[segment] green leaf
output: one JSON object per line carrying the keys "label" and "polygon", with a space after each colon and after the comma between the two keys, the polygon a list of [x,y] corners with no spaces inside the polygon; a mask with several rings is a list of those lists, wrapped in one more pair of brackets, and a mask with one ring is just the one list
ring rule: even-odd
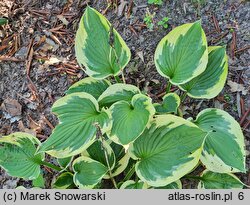
{"label": "green leaf", "polygon": [[90,77],[87,77],[77,82],[70,87],[66,92],[68,94],[74,93],[77,92],[85,92],[92,95],[95,99],[98,99],[101,94],[110,86],[110,82],[106,80],[96,80]]}
{"label": "green leaf", "polygon": [[205,34],[199,22],[189,24],[185,24],[174,29],[163,38],[158,45],[155,52],[155,64],[158,71],[160,75],[169,79],[171,83],[177,85],[185,83],[189,81],[200,74],[205,70],[208,60],[207,42]]}
{"label": "green leaf", "polygon": [[38,174],[40,175],[35,179],[32,181],[33,188],[34,187],[46,188],[45,187],[45,181],[42,174]]}
{"label": "green leaf", "polygon": [[207,170],[206,170],[202,173],[201,178],[201,180],[198,185],[198,188],[201,189],[238,189],[242,189],[244,186],[240,180],[234,175],[229,173],[215,173],[211,171]]}
{"label": "green leaf", "polygon": [[210,170],[214,172],[222,173],[239,172],[245,172],[245,162],[244,137],[241,128],[234,118],[225,111],[213,108],[208,108],[199,113],[194,123],[202,129],[208,133],[205,142],[202,154],[201,160],[204,165]]}
{"label": "green leaf", "polygon": [[140,90],[135,86],[133,85],[117,83],[112,85],[104,91],[98,100],[100,106],[103,107],[109,107],[114,103],[122,100],[123,101],[129,102],[131,101],[133,96],[137,94],[140,94]]}
{"label": "green leaf", "polygon": [[[99,141],[94,142],[86,151],[83,155],[101,163],[107,167],[111,166],[110,167],[111,169],[115,166],[116,160],[115,155],[112,149],[109,144],[105,141],[97,140]],[[106,160],[105,153],[104,149],[105,149],[108,155],[108,159],[109,165],[108,165]]]}
{"label": "green leaf", "polygon": [[0,26],[6,24],[7,24],[8,20],[9,19],[3,18],[0,17]]}
{"label": "green leaf", "polygon": [[99,111],[98,103],[94,97],[87,93],[73,93],[66,96],[62,98],[55,102],[52,108],[52,111],[57,114],[60,121],[59,125],[57,125],[52,134],[41,146],[39,150],[41,152],[46,152],[51,155],[58,158],[64,158],[76,155],[80,153],[84,150],[94,142],[96,138],[96,129],[95,123],[98,123],[103,133],[110,129],[111,123],[110,117],[110,113],[103,109]]}
{"label": "green leaf", "polygon": [[177,94],[173,93],[170,93],[166,94],[163,98],[163,100],[162,105],[158,103],[154,103],[154,105],[156,112],[161,114],[166,113],[177,113],[177,110],[180,105],[180,98]]}
{"label": "green leaf", "polygon": [[120,189],[147,189],[148,187],[149,186],[145,183],[141,181],[136,182],[133,180],[129,180],[125,182],[121,185]]}
{"label": "green leaf", "polygon": [[165,186],[161,187],[157,187],[154,189],[182,189],[182,184],[180,180],[178,180],[176,181],[171,183]]}
{"label": "green leaf", "polygon": [[149,121],[155,113],[155,110],[152,104],[152,100],[148,97],[142,94],[138,94],[133,96],[131,104],[125,101],[116,102],[116,103],[112,105],[110,109],[112,113],[113,124],[110,135],[111,139],[115,142],[123,145],[127,145],[135,140],[142,133]]}
{"label": "green leaf", "polygon": [[108,171],[108,168],[101,163],[84,156],[77,158],[73,163],[73,169],[75,173],[74,176],[74,183],[80,188],[85,189],[89,189],[93,188],[96,184],[98,184]]}
{"label": "green leaf", "polygon": [[115,29],[111,29],[111,25],[107,19],[104,16],[94,9],[88,6],[85,11],[83,15],[79,24],[79,28],[76,34],[75,47],[76,56],[77,60],[80,65],[85,67],[85,72],[90,76],[97,79],[102,79],[107,77],[111,75],[118,75],[127,64],[129,62],[131,55],[130,51],[126,44],[122,38]]}
{"label": "green leaf", "polygon": [[44,154],[36,154],[36,146],[41,144],[38,140],[30,134],[18,132],[6,136],[0,138],[0,166],[7,171],[8,174],[12,176],[26,179],[31,180],[35,179],[39,176],[40,172],[40,165],[44,157]]}
{"label": "green leaf", "polygon": [[226,52],[224,47],[216,46],[212,46],[214,47],[208,47],[209,54],[208,57],[208,63],[205,71],[187,83],[182,85],[179,85],[181,89],[185,90],[190,97],[197,98],[204,98],[209,99],[213,98],[219,94],[223,88],[225,84],[227,76],[228,70],[228,62]]}
{"label": "green leaf", "polygon": [[75,188],[74,182],[73,179],[73,174],[69,172],[64,172],[60,174],[52,185],[53,189],[70,189]]}
{"label": "green leaf", "polygon": [[165,186],[179,179],[183,176],[191,171],[197,164],[201,155],[202,146],[206,133],[201,130],[195,125],[184,119],[173,115],[161,115],[157,116],[150,126],[146,129],[140,137],[135,140],[129,150],[131,157],[137,161],[135,169],[137,174],[141,180],[152,186]]}
{"label": "green leaf", "polygon": [[60,166],[61,167],[65,169],[69,166],[72,161],[73,157],[69,157],[65,158],[59,158],[57,159],[58,163]]}

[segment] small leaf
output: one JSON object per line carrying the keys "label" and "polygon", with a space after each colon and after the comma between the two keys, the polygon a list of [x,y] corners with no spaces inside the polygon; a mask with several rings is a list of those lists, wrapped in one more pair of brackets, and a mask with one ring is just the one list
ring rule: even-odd
{"label": "small leaf", "polygon": [[154,103],[154,105],[156,112],[161,114],[166,113],[177,113],[177,110],[180,105],[180,98],[177,94],[173,93],[170,93],[166,94],[163,98],[163,100],[162,105],[158,103]]}
{"label": "small leaf", "polygon": [[110,82],[106,80],[96,80],[90,77],[87,77],[77,82],[70,87],[66,92],[68,94],[74,93],[77,92],[85,92],[92,95],[95,99],[98,99],[101,94],[110,86]]}
{"label": "small leaf", "polygon": [[76,57],[78,62],[80,66],[84,65],[86,74],[97,79],[103,79],[111,75],[118,75],[127,64],[129,62],[131,55],[130,51],[126,44],[122,38],[114,28],[112,28],[110,23],[104,16],[94,9],[88,6],[85,11],[83,15],[79,24],[79,28],[76,33],[75,46]]}
{"label": "small leaf", "polygon": [[207,189],[242,189],[244,186],[240,180],[234,175],[229,173],[217,173],[207,170],[206,170],[202,173],[201,178],[201,180],[198,185],[198,188]]}
{"label": "small leaf", "polygon": [[136,139],[143,131],[155,112],[155,110],[152,104],[152,100],[146,96],[141,94],[136,94],[132,99],[131,104],[125,101],[116,102],[116,103],[112,105],[110,109],[112,113],[113,124],[110,135],[111,139],[118,143],[123,145],[127,145]]}
{"label": "small leaf", "polygon": [[0,16],[0,26],[8,23],[8,19],[4,18],[1,18]]}
{"label": "small leaf", "polygon": [[33,188],[34,187],[46,188],[45,187],[45,181],[42,174],[38,174],[40,175],[35,179],[32,181]]}
{"label": "small leaf", "polygon": [[125,182],[121,185],[120,189],[147,189],[148,187],[149,186],[145,183],[141,181],[136,182],[132,180],[129,180]]}
{"label": "small leaf", "polygon": [[57,159],[58,163],[60,166],[61,167],[65,169],[69,166],[72,161],[73,157],[69,157],[65,158],[59,158]]}
{"label": "small leaf", "polygon": [[178,180],[176,181],[171,183],[165,186],[161,187],[157,187],[154,189],[182,189],[182,184],[180,180]]}
{"label": "small leaf", "polygon": [[228,62],[226,52],[224,47],[216,46],[212,46],[214,47],[208,47],[209,54],[208,57],[208,63],[205,71],[187,83],[182,85],[178,85],[184,90],[188,92],[187,93],[190,97],[197,98],[204,98],[209,99],[213,98],[219,94],[223,88],[225,84],[227,76],[228,70]]}
{"label": "small leaf", "polygon": [[85,189],[89,189],[93,188],[96,184],[98,184],[108,171],[108,168],[99,162],[91,159],[87,157],[83,156],[78,158],[73,162],[73,169],[75,173],[74,176],[74,183],[80,188]]}
{"label": "small leaf", "polygon": [[41,146],[39,150],[41,152],[46,152],[51,155],[58,158],[63,158],[73,156],[79,154],[94,142],[96,138],[96,128],[95,123],[98,123],[104,134],[110,128],[111,124],[110,118],[110,114],[108,111],[104,110],[99,111],[98,103],[94,97],[87,93],[81,92],[83,93],[73,93],[66,96],[62,98],[55,102],[52,108],[52,111],[57,114],[60,121],[59,125],[57,125],[52,134]]}
{"label": "small leaf", "polygon": [[40,172],[40,164],[44,158],[44,154],[36,154],[36,146],[41,144],[38,140],[30,134],[17,132],[10,135],[0,138],[0,166],[7,171],[8,174],[12,176],[17,177],[23,178],[29,180],[35,179],[39,176]]}
{"label": "small leaf", "polygon": [[145,129],[142,135],[130,146],[129,151],[131,157],[137,161],[135,168],[137,174],[141,180],[152,186],[165,186],[179,179],[183,176],[191,171],[197,164],[201,155],[202,146],[206,133],[201,130],[195,125],[184,119],[173,115],[161,115],[157,116],[149,127]]}
{"label": "small leaf", "polygon": [[185,24],[174,29],[163,38],[158,45],[155,52],[155,64],[158,71],[160,75],[169,79],[172,84],[177,85],[185,83],[189,81],[200,74],[205,70],[208,60],[207,42],[205,34],[201,26],[200,22],[196,22],[189,24]]}
{"label": "small leaf", "polygon": [[52,185],[53,189],[70,189],[75,188],[74,182],[73,179],[73,174],[69,172],[64,172],[60,174]]}
{"label": "small leaf", "polygon": [[133,96],[140,93],[140,91],[137,87],[133,85],[117,83],[112,85],[104,91],[98,100],[100,106],[103,107],[109,107],[114,103],[120,101],[124,101],[129,102],[131,101]]}
{"label": "small leaf", "polygon": [[203,149],[201,158],[201,162],[206,166],[206,168],[214,172],[222,173],[239,172],[245,172],[245,162],[244,137],[239,124],[235,121],[233,117],[226,112],[222,110],[212,108],[208,108],[200,112],[194,122],[200,128],[208,133],[205,142]]}

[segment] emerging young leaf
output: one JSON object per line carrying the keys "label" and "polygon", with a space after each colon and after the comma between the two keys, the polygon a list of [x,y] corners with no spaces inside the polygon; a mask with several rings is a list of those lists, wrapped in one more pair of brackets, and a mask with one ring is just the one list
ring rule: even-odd
{"label": "emerging young leaf", "polygon": [[140,181],[136,182],[132,180],[129,180],[125,182],[121,185],[120,189],[147,189],[148,187],[148,185],[144,182]]}
{"label": "emerging young leaf", "polygon": [[133,96],[131,104],[125,101],[117,102],[111,106],[112,117],[113,123],[110,135],[111,139],[115,142],[123,145],[127,145],[135,140],[142,133],[149,121],[155,113],[155,110],[152,104],[152,100],[148,97],[142,94],[138,94]]}
{"label": "emerging young leaf", "polygon": [[36,146],[41,144],[38,140],[30,134],[17,132],[10,135],[0,138],[0,166],[7,171],[8,174],[12,176],[17,177],[23,178],[29,180],[35,179],[39,176],[40,172],[40,165],[44,157],[44,154],[36,154]]}
{"label": "emerging young leaf", "polygon": [[137,174],[141,180],[152,186],[165,186],[179,179],[183,176],[191,171],[197,164],[201,155],[202,146],[206,133],[204,132],[192,123],[179,117],[168,114],[166,115],[162,115],[156,116],[155,121],[147,128],[145,130],[141,136],[135,140],[129,150],[132,158],[138,161],[135,168]]}
{"label": "emerging young leaf", "polygon": [[226,52],[224,47],[216,46],[212,46],[214,47],[208,47],[209,54],[208,57],[208,63],[205,71],[198,76],[193,79],[185,84],[181,85],[179,85],[181,89],[185,90],[190,97],[197,98],[204,98],[209,99],[213,98],[219,94],[223,88],[225,84],[227,76],[228,70],[228,64]]}
{"label": "emerging young leaf", "polygon": [[[83,155],[101,163],[107,167],[114,168],[116,161],[115,155],[112,149],[109,144],[105,141],[98,140],[92,144],[86,151]],[[104,148],[108,154],[108,160],[109,164],[107,164],[105,154]]]}
{"label": "emerging young leaf", "polygon": [[182,189],[182,184],[180,180],[178,180],[176,181],[171,183],[165,186],[161,187],[157,187],[154,189]]}
{"label": "emerging young leaf", "polygon": [[174,29],[161,40],[156,49],[155,54],[155,64],[158,71],[160,75],[169,79],[171,83],[177,85],[185,83],[189,81],[200,74],[205,70],[208,60],[207,42],[205,34],[201,26],[200,22],[185,24]]}
{"label": "emerging young leaf", "polygon": [[129,62],[131,55],[130,51],[125,42],[104,16],[94,9],[88,6],[85,11],[83,16],[79,24],[79,28],[76,34],[75,47],[76,57],[78,62],[80,66],[84,66],[88,75],[94,78],[103,79],[111,75],[118,75],[127,64]]}
{"label": "emerging young leaf", "polygon": [[201,180],[198,185],[198,188],[201,189],[241,189],[243,188],[243,184],[242,183],[235,175],[228,173],[215,173],[211,171],[207,170],[206,170],[202,173]]}
{"label": "emerging young leaf", "polygon": [[85,92],[90,94],[96,99],[98,99],[101,94],[110,86],[110,82],[106,80],[96,80],[90,77],[87,77],[77,82],[70,87],[66,92],[68,94],[69,94],[77,92]]}
{"label": "emerging young leaf", "polygon": [[70,172],[64,172],[60,174],[52,185],[53,189],[70,189],[75,188],[75,185],[73,179],[73,174]]}
{"label": "emerging young leaf", "polygon": [[114,103],[120,101],[132,102],[131,101],[133,96],[137,94],[140,94],[140,90],[135,86],[133,85],[117,83],[112,85],[104,91],[98,100],[100,107],[109,107]]}
{"label": "emerging young leaf", "polygon": [[195,124],[208,133],[207,137],[206,137],[201,158],[202,163],[206,166],[206,168],[214,172],[222,173],[239,172],[245,172],[245,158],[244,141],[244,137],[240,127],[238,123],[225,111],[213,108],[209,108],[200,112],[194,122]]}
{"label": "emerging young leaf", "polygon": [[94,187],[97,183],[101,181],[101,180],[105,175],[108,172],[108,168],[101,163],[84,156],[77,158],[73,163],[73,169],[75,173],[74,176],[74,182],[79,188],[86,189],[90,189]]}
{"label": "emerging young leaf", "polygon": [[177,113],[177,110],[180,104],[180,98],[177,94],[173,93],[170,93],[166,94],[163,98],[163,100],[162,105],[158,103],[154,103],[154,105],[156,112],[160,114],[173,113]]}
{"label": "emerging young leaf", "polygon": [[41,152],[46,152],[51,155],[55,157],[62,158],[73,156],[80,153],[84,150],[95,141],[96,137],[96,132],[97,128],[95,123],[99,123],[98,124],[104,133],[110,129],[110,115],[107,110],[103,110],[99,111],[98,103],[94,97],[87,93],[81,92],[83,93],[73,93],[66,96],[62,98],[55,102],[51,110],[56,113],[60,121],[59,125],[57,125],[52,134],[41,146],[39,150]]}

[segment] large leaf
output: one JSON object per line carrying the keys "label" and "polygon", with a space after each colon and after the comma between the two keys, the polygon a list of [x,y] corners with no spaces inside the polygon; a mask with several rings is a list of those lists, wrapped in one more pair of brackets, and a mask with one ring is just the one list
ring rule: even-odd
{"label": "large leaf", "polygon": [[245,158],[244,141],[244,137],[239,124],[235,121],[233,117],[226,112],[222,110],[212,108],[208,108],[199,113],[194,123],[202,129],[208,133],[205,142],[202,154],[201,160],[204,165],[210,170],[214,172],[224,173],[235,172],[242,171],[240,172],[245,172]]}
{"label": "large leaf", "polygon": [[53,183],[52,185],[53,189],[70,189],[75,188],[75,185],[73,179],[73,174],[70,172],[64,172],[60,174]]}
{"label": "large leaf", "polygon": [[51,110],[56,113],[60,121],[59,125],[57,125],[52,134],[41,146],[39,150],[41,152],[46,152],[55,157],[62,158],[69,157],[80,153],[93,143],[96,137],[96,132],[97,128],[95,124],[98,123],[104,134],[110,127],[110,115],[107,111],[103,110],[99,111],[98,103],[94,97],[87,93],[72,93],[56,101]]}
{"label": "large leaf", "polygon": [[208,60],[207,42],[205,34],[201,26],[199,21],[195,23],[185,24],[174,29],[161,40],[156,49],[155,54],[155,63],[157,70],[159,74],[169,79],[171,83],[176,85],[185,83],[189,81],[200,74],[205,70]]}
{"label": "large leaf", "polygon": [[70,87],[66,92],[68,94],[69,94],[77,92],[85,92],[90,94],[96,99],[98,99],[101,94],[110,86],[110,82],[106,80],[96,80],[90,77],[87,77],[77,82]]}
{"label": "large leaf", "polygon": [[235,175],[228,173],[215,173],[208,170],[206,170],[202,173],[201,180],[198,185],[198,188],[209,189],[234,189],[239,188],[237,189],[242,189],[244,185],[242,183]]}
{"label": "large leaf", "polygon": [[133,85],[117,83],[112,85],[104,91],[98,100],[99,104],[101,107],[106,106],[104,107],[109,107],[114,103],[122,100],[123,101],[131,102],[133,96],[140,93],[140,91],[137,87]]}
{"label": "large leaf", "polygon": [[31,135],[26,133],[17,132],[10,135],[0,138],[0,166],[6,170],[9,175],[22,178],[29,180],[35,179],[39,176],[40,172],[40,165],[44,157],[44,154],[36,154],[36,146],[41,144],[36,138]]}
{"label": "large leaf", "polygon": [[100,182],[101,180],[105,175],[108,171],[108,168],[101,163],[84,156],[77,158],[73,163],[73,169],[75,173],[74,176],[74,182],[79,188],[88,189],[93,188],[96,184]]}
{"label": "large leaf", "polygon": [[106,18],[94,9],[89,7],[87,7],[81,20],[79,24],[79,28],[76,34],[75,47],[76,57],[79,64],[84,66],[88,75],[94,78],[102,79],[108,76],[113,75],[118,75],[121,70],[126,66],[130,59],[131,54],[129,49],[126,44],[116,30],[111,28],[111,25]]}
{"label": "large leaf", "polygon": [[197,164],[201,155],[202,146],[206,133],[201,130],[197,126],[182,118],[167,114],[169,115],[162,115],[156,116],[155,121],[147,128],[145,130],[141,136],[135,140],[129,150],[132,158],[138,161],[135,168],[137,174],[141,180],[152,186],[164,186],[179,179],[183,176],[191,171]]}
{"label": "large leaf", "polygon": [[167,94],[163,97],[163,101],[162,104],[156,103],[154,103],[154,105],[156,112],[161,114],[166,113],[177,113],[177,110],[180,105],[180,98],[177,94],[173,93],[169,93]]}
{"label": "large leaf", "polygon": [[112,117],[113,123],[110,135],[112,140],[118,143],[123,145],[127,145],[136,139],[142,133],[149,121],[155,113],[155,110],[152,104],[152,100],[146,96],[142,94],[138,94],[132,97],[131,104],[125,101],[117,102],[111,106]]}
{"label": "large leaf", "polygon": [[189,96],[195,98],[205,98],[209,99],[213,98],[219,94],[223,88],[225,84],[227,76],[228,70],[228,64],[226,52],[224,47],[216,46],[212,47],[208,47],[209,54],[208,57],[208,63],[205,71],[187,83],[182,85],[180,85],[180,88],[186,91]]}

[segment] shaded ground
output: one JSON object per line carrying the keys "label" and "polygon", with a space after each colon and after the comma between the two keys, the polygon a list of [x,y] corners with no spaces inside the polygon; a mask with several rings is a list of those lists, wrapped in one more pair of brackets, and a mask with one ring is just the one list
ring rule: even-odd
{"label": "shaded ground", "polygon": [[[2,0],[0,4],[0,15],[9,18],[9,24],[0,28],[0,137],[16,131],[25,131],[35,134],[42,142],[49,136],[53,127],[57,124],[57,120],[50,110],[53,103],[56,99],[60,98],[71,84],[84,77],[84,73],[80,71],[75,59],[74,50],[74,36],[81,16],[86,6],[87,1],[79,0]],[[165,90],[166,82],[156,71],[153,61],[154,51],[159,41],[173,28],[184,23],[191,22],[201,19],[203,27],[208,37],[208,45],[226,45],[229,58],[229,68],[228,83],[218,97],[212,100],[200,100],[186,99],[183,108],[186,117],[195,117],[200,110],[206,107],[215,107],[223,109],[231,114],[241,125],[245,135],[247,148],[247,166],[249,170],[250,162],[249,154],[250,146],[249,123],[249,111],[250,99],[249,95],[250,61],[249,49],[250,41],[250,2],[245,1],[221,0],[213,0],[207,1],[203,4],[195,3],[190,0],[181,1],[167,0],[161,7],[149,6],[146,0],[124,1],[118,1],[118,7],[111,7],[107,9],[107,2],[103,0],[99,1],[89,1],[89,5],[104,13],[125,40],[132,52],[132,59],[125,71],[126,82],[137,85],[145,90],[155,101],[159,100]],[[8,176],[0,169],[0,188],[13,188],[21,184],[28,187],[30,182],[24,182]],[[148,30],[143,21],[148,8],[149,13],[155,13],[153,31]],[[169,27],[165,29],[156,23],[164,17],[169,17]],[[250,177],[249,173],[240,176],[244,183],[250,184]],[[48,184],[54,174],[45,169]],[[188,188],[192,185],[186,183],[184,187]]]}

